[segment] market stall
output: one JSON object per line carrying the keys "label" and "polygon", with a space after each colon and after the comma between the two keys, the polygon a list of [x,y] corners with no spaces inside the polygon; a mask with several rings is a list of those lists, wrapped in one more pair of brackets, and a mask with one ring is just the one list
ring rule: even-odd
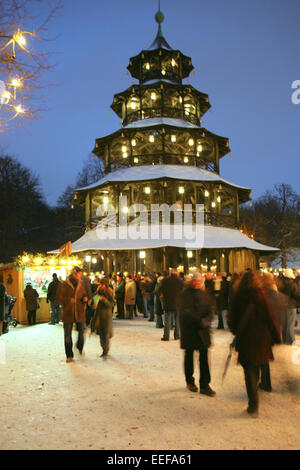
{"label": "market stall", "polygon": [[36,322],[40,323],[49,321],[50,317],[50,304],[46,303],[48,287],[52,280],[52,276],[55,272],[60,280],[65,280],[67,276],[73,267],[82,265],[82,261],[77,257],[73,256],[65,258],[40,255],[31,255],[26,253],[19,257],[12,263],[0,266],[0,273],[3,277],[3,281],[7,289],[7,293],[17,299],[13,312],[14,317],[21,323],[27,324],[27,316],[26,305],[24,295],[24,290],[27,284],[31,283],[32,287],[39,293],[39,302],[40,308],[37,309]]}

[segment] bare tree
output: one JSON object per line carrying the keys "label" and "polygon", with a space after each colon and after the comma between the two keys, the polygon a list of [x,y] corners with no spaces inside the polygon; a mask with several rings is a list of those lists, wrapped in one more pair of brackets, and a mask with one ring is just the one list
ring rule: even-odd
{"label": "bare tree", "polygon": [[280,248],[281,268],[286,268],[288,261],[294,260],[295,254],[295,249],[299,248],[300,244],[300,197],[292,188],[289,184],[275,184],[273,190],[267,191],[254,203],[252,208],[241,208],[241,225],[248,233],[253,233],[255,238],[261,242],[276,247]]}
{"label": "bare tree", "polygon": [[34,3],[38,4],[38,0],[0,0],[0,132],[4,131],[12,119],[16,118],[17,122],[21,123],[24,117],[31,118],[38,116],[43,106],[43,98],[40,90],[46,86],[42,82],[42,76],[54,66],[50,61],[50,52],[45,49],[47,25],[61,7],[61,0],[57,0],[54,6],[49,8],[49,14],[39,25],[33,28],[33,24],[36,19],[29,15],[29,9]]}

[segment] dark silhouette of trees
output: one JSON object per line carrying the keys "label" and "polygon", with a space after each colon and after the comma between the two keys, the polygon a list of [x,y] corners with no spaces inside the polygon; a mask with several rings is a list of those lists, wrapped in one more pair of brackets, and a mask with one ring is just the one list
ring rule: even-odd
{"label": "dark silhouette of trees", "polygon": [[294,249],[300,247],[300,197],[289,184],[282,184],[274,185],[273,189],[265,192],[258,200],[254,202],[252,207],[242,207],[240,212],[241,222],[241,226],[248,235],[253,233],[256,240],[269,245],[280,248],[280,255],[282,268],[286,268],[288,261],[292,261],[295,255]]}
{"label": "dark silhouette of trees", "polygon": [[4,262],[12,260],[14,256],[23,251],[39,252],[45,250],[50,242],[51,234],[50,228],[53,221],[53,214],[46,203],[42,194],[38,178],[28,168],[21,164],[18,160],[7,155],[2,155],[0,158],[0,261]]}
{"label": "dark silhouette of trees", "polygon": [[94,183],[102,178],[104,174],[103,163],[99,158],[92,159],[90,155],[84,163],[82,169],[78,174],[74,185],[68,185],[57,201],[57,206],[55,210],[56,218],[56,223],[59,232],[55,240],[59,243],[56,247],[60,246],[68,241],[74,241],[82,236],[85,231],[85,211],[83,207],[76,204],[77,203],[73,199],[75,189],[87,186]]}

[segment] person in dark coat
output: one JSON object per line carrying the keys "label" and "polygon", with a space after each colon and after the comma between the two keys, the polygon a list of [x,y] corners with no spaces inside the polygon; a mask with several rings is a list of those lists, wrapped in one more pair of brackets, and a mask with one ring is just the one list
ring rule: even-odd
{"label": "person in dark coat", "polygon": [[292,269],[286,269],[283,278],[282,277],[281,291],[287,298],[287,305],[285,311],[285,320],[282,326],[282,331],[283,343],[291,345],[295,342],[295,337],[294,330],[296,322],[297,316],[297,308],[300,301],[300,289],[295,279],[295,276]]}
{"label": "person in dark coat", "polygon": [[3,278],[4,277],[0,276],[0,336],[1,336],[3,329],[3,323],[5,320],[5,306],[6,292],[6,288],[3,282]]}
{"label": "person in dark coat", "polygon": [[271,305],[266,291],[263,286],[261,275],[251,271],[244,273],[237,286],[235,286],[228,319],[228,325],[231,331],[235,336],[235,348],[238,353],[238,361],[242,366],[244,370],[245,381],[248,398],[248,405],[247,412],[253,415],[257,415],[258,411],[258,381],[260,368],[266,367],[273,358],[272,347],[273,344],[279,344],[281,340],[280,332],[271,310]]}
{"label": "person in dark coat", "polygon": [[165,273],[161,275],[158,276],[154,291],[154,312],[156,320],[156,328],[163,328],[163,309],[160,296],[161,296],[161,286],[162,280],[168,275]]}
{"label": "person in dark coat", "polygon": [[32,288],[31,283],[28,283],[24,291],[24,296],[26,303],[26,309],[28,313],[28,324],[31,325],[35,325],[36,323],[36,312],[37,308],[39,308],[38,300],[39,296],[38,292],[34,289]]}
{"label": "person in dark coat", "polygon": [[213,397],[215,393],[211,388],[209,384],[211,379],[208,361],[208,350],[211,344],[210,331],[210,327],[214,312],[211,302],[211,298],[205,290],[204,278],[198,273],[196,273],[189,284],[185,287],[180,296],[179,307],[180,335],[181,348],[185,350],[184,357],[184,370],[187,387],[190,391],[194,392],[198,391],[194,378],[194,351],[199,351],[200,377],[200,393]]}
{"label": "person in dark coat", "polygon": [[73,349],[72,334],[73,324],[75,321],[77,327],[78,335],[76,346],[80,354],[83,354],[84,340],[84,332],[86,320],[86,306],[88,299],[84,282],[82,280],[83,273],[82,269],[78,267],[74,267],[71,273],[65,281],[61,281],[57,290],[56,299],[59,304],[62,305],[62,320],[64,324],[64,338],[66,358],[67,363],[73,362]]}
{"label": "person in dark coat", "polygon": [[125,280],[122,272],[117,275],[117,281],[115,287],[115,296],[117,304],[117,316],[120,320],[125,318],[124,299],[125,301]]}
{"label": "person in dark coat", "polygon": [[58,302],[56,301],[56,297],[57,289],[59,285],[59,281],[56,273],[53,273],[52,277],[53,281],[49,284],[47,294],[47,300],[46,298],[47,304],[50,300],[50,320],[49,324],[52,325],[59,323],[60,317],[60,306]]}
{"label": "person in dark coat", "polygon": [[96,292],[99,296],[98,302],[94,306],[96,311],[91,321],[91,333],[94,332],[100,336],[100,344],[103,351],[101,357],[105,358],[108,354],[110,345],[110,340],[113,335],[113,306],[115,301],[112,288],[109,285],[109,280],[106,278],[101,278],[99,286]]}
{"label": "person in dark coat", "polygon": [[171,325],[172,319],[174,323],[174,338],[175,340],[179,339],[179,327],[178,308],[179,296],[182,290],[184,285],[183,281],[178,278],[177,270],[172,270],[171,274],[162,280],[161,285],[161,296],[164,314],[164,334],[161,340],[164,341],[169,341],[170,331]]}
{"label": "person in dark coat", "polygon": [[141,278],[138,276],[135,277],[136,287],[136,306],[135,311],[140,312],[138,313],[144,314],[143,296],[140,288]]}

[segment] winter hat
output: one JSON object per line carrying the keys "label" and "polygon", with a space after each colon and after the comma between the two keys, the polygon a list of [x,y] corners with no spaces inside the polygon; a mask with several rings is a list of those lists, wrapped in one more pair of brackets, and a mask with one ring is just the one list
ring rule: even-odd
{"label": "winter hat", "polygon": [[290,279],[295,279],[295,276],[292,269],[289,268],[285,270],[285,277],[289,278]]}

